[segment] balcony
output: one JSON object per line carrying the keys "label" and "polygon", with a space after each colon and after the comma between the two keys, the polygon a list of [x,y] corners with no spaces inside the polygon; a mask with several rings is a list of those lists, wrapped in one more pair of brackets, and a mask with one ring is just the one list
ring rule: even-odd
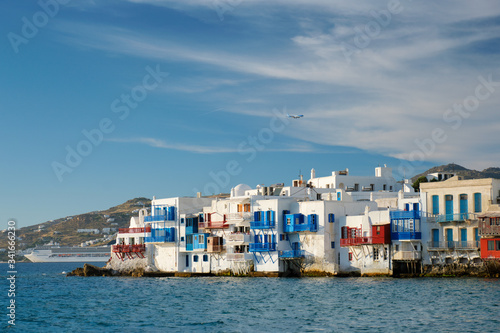
{"label": "balcony", "polygon": [[500,225],[481,225],[479,228],[479,234],[482,236],[493,236],[500,235]]}
{"label": "balcony", "polygon": [[228,226],[227,221],[208,221],[204,222],[199,222],[198,224],[198,228],[211,229],[224,229],[229,227],[229,224]]}
{"label": "balcony", "polygon": [[207,250],[208,253],[219,253],[224,251],[225,250],[225,246],[223,245],[208,245]]}
{"label": "balcony", "polygon": [[421,232],[392,232],[391,235],[391,239],[394,240],[398,240],[402,241],[409,240],[421,240]]}
{"label": "balcony", "polygon": [[175,219],[175,217],[167,214],[168,215],[162,215],[146,216],[144,217],[144,221],[147,222],[159,222],[170,221],[174,221]]}
{"label": "balcony", "polygon": [[253,255],[250,253],[227,253],[226,256],[226,260],[228,261],[243,262],[249,260],[253,260]]}
{"label": "balcony", "polygon": [[145,237],[145,243],[171,242],[175,242],[175,228],[163,228],[157,229],[153,228],[152,230],[151,228],[151,236],[149,237]]}
{"label": "balcony", "polygon": [[397,251],[399,252],[395,252],[393,256],[393,260],[409,261],[414,260],[420,260],[422,259],[421,252],[417,251]]}
{"label": "balcony", "polygon": [[279,251],[279,258],[286,259],[293,259],[304,258],[305,256],[305,251],[303,250],[288,250],[286,251]]}
{"label": "balcony", "polygon": [[415,211],[391,211],[390,214],[390,218],[393,219],[420,219],[421,217],[421,212],[417,210],[413,210]]}
{"label": "balcony", "polygon": [[140,228],[119,228],[119,232],[120,234],[131,233],[142,233],[146,232],[147,233],[151,232],[151,227],[144,227]]}
{"label": "balcony", "polygon": [[228,235],[227,234],[226,241],[229,243],[235,243],[239,244],[244,243],[250,243],[251,239],[251,238],[250,234],[242,233],[232,233]]}
{"label": "balcony", "polygon": [[340,246],[342,247],[353,246],[366,245],[373,244],[372,241],[372,237],[356,237],[352,238],[340,239]]}
{"label": "balcony", "polygon": [[446,222],[461,222],[471,220],[475,220],[477,214],[471,213],[461,213],[457,214],[450,214],[436,215],[435,217],[435,221],[439,223]]}
{"label": "balcony", "polygon": [[250,243],[249,246],[249,252],[263,252],[276,251],[276,243]]}
{"label": "balcony", "polygon": [[273,220],[271,221],[256,221],[250,222],[250,225],[251,229],[270,229],[275,227],[275,221]]}
{"label": "balcony", "polygon": [[237,213],[233,213],[228,215],[228,223],[231,224],[236,224],[240,223],[247,222],[251,221],[253,216],[252,213],[248,212],[241,212]]}
{"label": "balcony", "polygon": [[318,228],[317,223],[313,223],[293,224],[286,224],[286,222],[285,221],[284,228],[284,232],[290,233],[293,232],[317,232]]}
{"label": "balcony", "polygon": [[429,241],[431,242],[428,242],[428,248],[431,249],[439,250],[470,249],[478,249],[479,247],[479,241],[441,241],[437,242],[433,241]]}

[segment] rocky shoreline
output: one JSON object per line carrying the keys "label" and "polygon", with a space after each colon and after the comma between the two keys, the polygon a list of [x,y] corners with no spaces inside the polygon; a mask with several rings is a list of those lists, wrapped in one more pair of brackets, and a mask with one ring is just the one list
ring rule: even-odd
{"label": "rocky shoreline", "polygon": [[[104,267],[99,267],[88,264],[84,264],[83,268],[78,268],[67,274],[67,276],[82,276],[86,277],[95,276],[117,276],[140,277],[190,277],[213,276],[263,277],[298,277],[297,274],[291,274],[272,272],[253,272],[243,275],[234,275],[229,272],[207,273],[164,272],[154,270],[149,267],[143,262],[136,262],[132,265],[122,264],[114,265],[109,263]],[[496,278],[500,278],[500,262],[496,261],[488,261],[480,265],[475,265],[453,264],[438,266],[425,266],[422,272],[418,274],[402,274],[397,277],[406,278],[431,277],[469,277]],[[333,274],[321,274],[318,272],[311,274],[304,272],[299,277],[349,277],[362,276],[358,273],[344,274],[331,275]],[[392,275],[379,275],[389,277]]]}

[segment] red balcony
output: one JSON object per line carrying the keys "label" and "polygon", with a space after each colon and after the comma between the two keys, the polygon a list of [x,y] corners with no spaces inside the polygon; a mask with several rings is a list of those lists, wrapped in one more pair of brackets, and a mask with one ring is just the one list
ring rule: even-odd
{"label": "red balcony", "polygon": [[369,244],[374,244],[373,241],[372,237],[356,237],[352,238],[340,239],[340,245],[341,247],[352,246],[362,245]]}
{"label": "red balcony", "polygon": [[130,259],[134,259],[133,253],[135,253],[136,254],[138,258],[145,258],[144,254],[143,253],[146,249],[145,244],[138,244],[132,245],[122,244],[112,245],[112,252],[116,254],[119,259],[123,260],[126,256]]}
{"label": "red balcony", "polygon": [[147,232],[145,233],[151,232],[151,228],[149,225],[148,227],[134,228],[119,228],[119,233],[142,233]]}

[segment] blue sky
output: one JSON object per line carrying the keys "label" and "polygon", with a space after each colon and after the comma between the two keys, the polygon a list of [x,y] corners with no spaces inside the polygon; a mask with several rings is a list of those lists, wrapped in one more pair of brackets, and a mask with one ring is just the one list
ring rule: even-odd
{"label": "blue sky", "polygon": [[[374,167],[383,164],[393,167],[398,179],[405,172],[411,176],[434,165],[454,162],[476,170],[499,165],[498,132],[500,128],[500,6],[497,1],[441,1],[435,4],[421,1],[225,0],[41,1],[46,9],[35,1],[2,1],[0,5],[1,49],[0,112],[1,136],[0,219],[5,225],[9,218],[16,218],[20,227],[60,217],[107,208],[138,196],[163,197],[227,191],[239,183],[258,184],[289,183],[301,172],[307,177],[312,166],[319,176],[346,168],[359,175],[372,174]],[[287,120],[285,113],[306,115],[300,120]],[[94,144],[83,132],[93,133]],[[68,158],[68,150],[80,155]]]}

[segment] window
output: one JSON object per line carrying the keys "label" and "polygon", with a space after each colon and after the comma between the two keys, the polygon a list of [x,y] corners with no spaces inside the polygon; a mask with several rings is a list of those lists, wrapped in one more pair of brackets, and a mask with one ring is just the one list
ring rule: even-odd
{"label": "window", "polygon": [[488,251],[494,251],[495,247],[494,245],[495,241],[492,240],[487,242]]}
{"label": "window", "polygon": [[397,243],[395,246],[395,251],[398,252],[399,250],[399,246]]}
{"label": "window", "polygon": [[189,257],[190,256],[186,255],[186,263],[185,261],[186,267],[189,267]]}
{"label": "window", "polygon": [[335,242],[331,242],[331,248],[334,249],[335,247]]}
{"label": "window", "polygon": [[199,244],[204,244],[204,235],[199,235]]}
{"label": "window", "polygon": [[379,261],[380,257],[379,259],[379,250],[378,248],[374,248],[373,251],[373,260],[375,261]]}
{"label": "window", "polygon": [[329,213],[331,214],[328,214],[328,221],[331,223],[335,222],[334,214],[333,213]]}
{"label": "window", "polygon": [[359,184],[354,184],[354,191],[359,191]]}
{"label": "window", "polygon": [[199,260],[198,255],[194,255],[193,258],[193,262],[198,262],[198,258]]}
{"label": "window", "polygon": [[181,218],[181,224],[184,224],[185,220],[185,218]]}
{"label": "window", "polygon": [[390,186],[390,191],[394,190],[393,189],[393,186]]}
{"label": "window", "polygon": [[244,204],[244,212],[250,212],[250,204]]}
{"label": "window", "polygon": [[496,251],[500,251],[500,241],[498,240],[495,241],[496,245]]}
{"label": "window", "polygon": [[352,261],[353,257],[352,253],[348,253],[348,260],[351,261]]}
{"label": "window", "polygon": [[287,217],[286,221],[287,223],[287,225],[291,225],[291,217]]}
{"label": "window", "polygon": [[385,183],[383,186],[383,187],[384,192],[387,188],[387,186]]}
{"label": "window", "polygon": [[208,262],[208,256],[209,255],[205,254],[203,256],[203,262]]}
{"label": "window", "polygon": [[180,240],[181,242],[184,241],[184,237],[182,236]]}

